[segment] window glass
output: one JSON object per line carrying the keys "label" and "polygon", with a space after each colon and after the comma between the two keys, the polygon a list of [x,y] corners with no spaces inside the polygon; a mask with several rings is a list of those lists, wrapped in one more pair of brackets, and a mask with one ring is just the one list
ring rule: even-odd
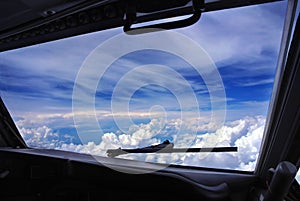
{"label": "window glass", "polygon": [[286,2],[278,2],[252,6],[204,13],[199,22],[192,26],[174,31],[163,31],[135,36],[127,36],[120,28],[98,32],[0,53],[0,84],[1,96],[9,110],[22,136],[30,147],[64,150],[106,156],[106,149],[145,147],[168,140],[178,148],[201,147],[238,147],[238,152],[211,153],[133,154],[118,156],[122,158],[151,162],[195,166],[253,171],[259,154],[275,75],[285,14]]}

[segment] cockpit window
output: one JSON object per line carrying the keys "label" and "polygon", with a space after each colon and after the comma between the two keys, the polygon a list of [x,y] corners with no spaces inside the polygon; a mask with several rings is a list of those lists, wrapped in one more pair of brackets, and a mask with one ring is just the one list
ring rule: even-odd
{"label": "cockpit window", "polygon": [[4,52],[0,54],[0,85],[1,95],[27,145],[34,148],[57,149],[103,156],[107,156],[106,150],[119,148],[128,149],[139,148],[159,144],[167,140],[173,143],[175,148],[232,147],[238,147],[238,152],[206,153],[134,153],[118,156],[120,158],[167,164],[253,171],[258,158],[263,137],[275,75],[287,3],[284,1],[204,13],[199,21],[192,26],[171,31],[160,31],[138,35],[126,35],[121,28],[93,33]]}

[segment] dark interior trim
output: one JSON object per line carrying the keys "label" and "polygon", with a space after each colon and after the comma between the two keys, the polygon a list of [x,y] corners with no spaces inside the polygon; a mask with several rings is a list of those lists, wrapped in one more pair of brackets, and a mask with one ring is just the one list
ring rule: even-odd
{"label": "dark interior trim", "polygon": [[300,141],[300,131],[299,133],[300,125],[300,98],[299,94],[300,88],[300,21],[298,16],[298,18],[293,37],[289,51],[287,60],[282,77],[276,101],[273,111],[268,130],[265,137],[262,151],[257,167],[257,172],[259,176],[266,178],[268,174],[268,170],[271,168],[275,168],[280,162],[286,160],[291,162],[299,167],[299,161],[300,151],[299,147]]}
{"label": "dark interior trim", "polygon": [[[0,33],[0,52],[46,42],[83,34],[112,28],[121,27],[126,24],[126,20],[124,19],[125,11],[125,0],[104,0],[102,1],[86,1],[57,13],[54,13],[48,16],[41,17],[2,31]],[[222,0],[213,2],[206,3],[203,12],[207,12],[219,10],[240,7],[277,1],[281,0]],[[176,12],[170,12],[170,10],[160,12],[146,13],[136,19],[138,23],[152,21],[172,17],[187,15],[193,13],[193,7],[188,5],[176,10]],[[12,9],[10,8],[1,8],[4,9]],[[181,1],[186,2],[186,0]]]}
{"label": "dark interior trim", "polygon": [[[142,172],[151,165],[158,166],[158,164],[152,164],[143,162],[120,159],[115,159],[103,157],[97,157],[97,159],[90,155],[56,150],[28,149],[18,149],[0,148],[1,166],[1,172],[3,176],[0,180],[0,184],[6,182],[2,187],[2,197],[19,196],[26,199],[26,195],[37,196],[35,195],[43,196],[49,200],[55,200],[54,198],[62,193],[69,193],[75,195],[80,192],[87,196],[94,193],[100,194],[104,194],[108,192],[117,192],[121,195],[109,194],[109,200],[127,200],[185,200],[188,198],[195,201],[200,199],[207,200],[226,200],[230,197],[234,196],[241,197],[246,197],[249,191],[249,187],[255,184],[258,180],[255,175],[238,173],[234,174],[220,171],[208,171],[191,169],[184,167],[174,167],[170,166],[163,169],[145,174],[129,174],[125,172],[128,170],[132,171],[134,170]],[[121,194],[126,191],[128,195]],[[114,169],[110,168],[113,163]],[[70,199],[61,199],[64,200],[72,200]],[[98,200],[96,199],[87,199],[90,200]]]}

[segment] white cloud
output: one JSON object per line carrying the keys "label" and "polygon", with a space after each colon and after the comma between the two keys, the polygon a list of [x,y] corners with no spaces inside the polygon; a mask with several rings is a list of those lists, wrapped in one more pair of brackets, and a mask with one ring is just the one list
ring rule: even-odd
{"label": "white cloud", "polygon": [[67,143],[59,139],[59,135],[46,126],[39,126],[33,122],[22,120],[18,121],[17,124],[23,137],[29,146],[54,149],[58,149],[83,153],[88,153],[98,155],[105,155],[106,149],[125,148],[133,148],[147,146],[154,144],[161,143],[161,137],[172,139],[176,147],[203,147],[226,146],[238,146],[238,153],[196,153],[162,154],[131,154],[119,156],[123,158],[139,160],[151,162],[169,163],[185,165],[235,169],[246,170],[254,170],[256,162],[259,152],[266,119],[260,116],[254,117],[245,117],[242,119],[230,122],[215,130],[211,129],[209,133],[195,135],[198,127],[194,125],[196,121],[182,121],[179,119],[173,119],[168,122],[157,119],[153,119],[147,124],[132,125],[127,134],[123,133],[117,134],[112,132],[103,134],[100,143],[90,142],[83,144],[79,144]]}
{"label": "white cloud", "polygon": [[300,170],[298,170],[296,177],[296,179],[300,185]]}
{"label": "white cloud", "polygon": [[20,133],[21,133],[24,139],[28,145],[34,147],[39,148],[39,147],[43,148],[47,148],[54,149],[59,146],[60,143],[58,139],[58,135],[57,133],[53,133],[51,129],[50,128],[46,126],[42,126],[37,128],[27,128],[19,126]]}
{"label": "white cloud", "polygon": [[[244,65],[245,61],[249,63],[254,62],[261,61],[261,59],[266,59],[266,57],[262,57],[263,51],[269,51],[278,52],[280,44],[283,25],[286,2],[279,2],[274,4],[265,4],[248,7],[231,9],[214,12],[203,13],[200,21],[195,25],[179,31],[182,32],[195,40],[206,50],[216,63],[220,63],[229,65],[237,62],[241,62],[240,68],[244,69],[249,67]],[[253,73],[262,74],[263,70],[271,66],[262,66],[254,65],[251,69]],[[276,6],[276,12],[270,12]],[[201,30],[200,32],[194,31],[196,30]],[[276,64],[276,59],[273,63]]]}
{"label": "white cloud", "polygon": [[241,86],[245,86],[247,87],[260,85],[269,84],[273,84],[274,80],[275,79],[263,79],[265,80],[254,81],[250,82],[252,81],[241,83],[238,84]]}

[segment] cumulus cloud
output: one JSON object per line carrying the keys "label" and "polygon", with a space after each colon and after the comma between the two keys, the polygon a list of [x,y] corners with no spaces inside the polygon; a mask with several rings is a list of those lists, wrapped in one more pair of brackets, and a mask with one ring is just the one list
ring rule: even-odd
{"label": "cumulus cloud", "polygon": [[162,154],[131,154],[120,156],[120,157],[128,159],[162,163],[220,168],[224,168],[244,170],[254,170],[256,162],[259,153],[265,122],[265,118],[260,115],[255,117],[247,117],[234,121],[228,122],[224,125],[214,130],[212,126],[209,132],[199,134],[194,121],[182,121],[178,119],[167,121],[160,119],[152,119],[149,123],[133,125],[129,128],[128,133],[109,132],[102,135],[100,143],[90,142],[83,144],[75,144],[70,141],[64,141],[70,136],[66,133],[63,138],[57,133],[45,125],[39,126],[33,122],[30,122],[23,119],[17,122],[20,131],[27,144],[32,147],[37,147],[51,149],[57,149],[82,153],[86,153],[105,156],[107,149],[118,148],[136,148],[161,143],[163,139],[170,139],[175,145],[175,147],[199,147],[238,146],[238,153],[184,153]]}
{"label": "cumulus cloud", "polygon": [[27,144],[30,146],[35,147],[49,148],[53,149],[59,146],[58,135],[57,133],[53,133],[51,129],[49,127],[45,126],[40,126],[42,127],[35,128],[31,128],[19,127],[19,130]]}
{"label": "cumulus cloud", "polygon": [[298,181],[299,184],[300,182],[300,172],[299,170],[296,176],[296,180]]}

